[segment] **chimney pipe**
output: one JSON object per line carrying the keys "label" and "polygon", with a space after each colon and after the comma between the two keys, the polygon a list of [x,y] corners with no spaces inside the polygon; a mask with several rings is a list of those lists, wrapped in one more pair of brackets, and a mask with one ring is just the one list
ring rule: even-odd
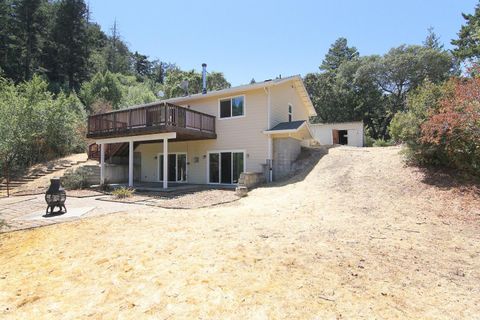
{"label": "chimney pipe", "polygon": [[207,73],[206,69],[207,65],[208,64],[204,63],[202,65],[202,83],[203,87],[202,90],[202,94],[206,94],[207,92],[207,78],[206,80]]}

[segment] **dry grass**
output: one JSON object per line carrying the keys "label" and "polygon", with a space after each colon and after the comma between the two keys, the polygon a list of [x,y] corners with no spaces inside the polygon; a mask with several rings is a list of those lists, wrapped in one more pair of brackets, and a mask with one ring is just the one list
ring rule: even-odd
{"label": "dry grass", "polygon": [[51,318],[74,319],[88,317],[94,319],[114,318],[191,319],[255,319],[394,318],[471,319],[480,315],[479,197],[464,197],[457,191],[423,183],[423,172],[403,166],[397,148],[354,149],[337,148],[330,151],[303,180],[287,185],[255,189],[248,197],[227,205],[197,210],[168,210],[149,207],[139,211],[116,214],[27,231],[0,235],[0,315],[5,318]]}
{"label": "dry grass", "polygon": [[[59,170],[36,179],[20,186],[14,189],[11,193],[18,196],[21,195],[31,195],[44,193],[50,184],[50,179],[57,177],[61,177],[67,170],[77,168],[86,164],[98,164],[98,162],[89,160],[85,163],[82,163],[78,165],[75,165],[70,168]],[[63,164],[74,163],[78,161],[82,161],[87,160],[87,153],[81,153],[79,154],[73,154],[65,157],[50,161],[42,163],[37,164],[29,168],[26,175],[40,171],[44,171],[48,168]],[[6,191],[0,191],[0,197],[6,196]]]}

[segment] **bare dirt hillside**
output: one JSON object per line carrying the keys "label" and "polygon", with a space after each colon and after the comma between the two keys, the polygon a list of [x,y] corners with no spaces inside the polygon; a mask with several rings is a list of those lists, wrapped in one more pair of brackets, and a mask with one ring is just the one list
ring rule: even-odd
{"label": "bare dirt hillside", "polygon": [[133,212],[125,204],[125,212],[58,225],[0,235],[0,317],[5,318],[51,318],[74,319],[80,318],[225,319],[370,319],[374,318],[471,319],[480,316],[480,200],[474,190],[429,177],[418,170],[404,166],[398,148],[334,148],[316,164],[309,173],[284,183],[254,190],[245,198],[229,205],[197,210],[170,210],[147,207]]}

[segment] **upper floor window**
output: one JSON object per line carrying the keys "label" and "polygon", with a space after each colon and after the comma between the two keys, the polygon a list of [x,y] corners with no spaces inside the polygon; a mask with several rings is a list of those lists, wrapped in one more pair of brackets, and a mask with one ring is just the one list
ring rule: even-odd
{"label": "upper floor window", "polygon": [[245,114],[244,96],[236,96],[238,97],[233,97],[225,99],[221,99],[220,102],[220,118],[228,118],[244,116]]}
{"label": "upper floor window", "polygon": [[292,116],[293,112],[292,109],[293,109],[291,104],[289,104],[288,107],[288,121],[291,122],[292,122]]}

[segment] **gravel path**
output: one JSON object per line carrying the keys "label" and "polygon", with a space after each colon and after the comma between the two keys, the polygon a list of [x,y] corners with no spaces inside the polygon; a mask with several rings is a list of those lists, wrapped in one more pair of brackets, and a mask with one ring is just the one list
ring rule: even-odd
{"label": "gravel path", "polygon": [[389,318],[474,319],[480,314],[480,199],[469,189],[430,185],[420,171],[404,166],[398,148],[358,148],[331,148],[309,174],[286,183],[253,190],[247,197],[226,205],[199,210],[170,210],[148,207],[138,209],[131,205],[123,212],[57,225],[0,235],[0,317],[5,318],[51,318],[74,319],[80,318],[225,319],[358,319]]}

